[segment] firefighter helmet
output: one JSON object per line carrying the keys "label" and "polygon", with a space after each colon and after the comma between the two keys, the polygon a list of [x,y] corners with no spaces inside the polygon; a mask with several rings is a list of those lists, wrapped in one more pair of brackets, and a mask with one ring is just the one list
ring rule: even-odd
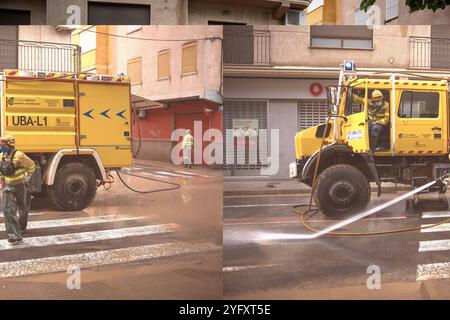
{"label": "firefighter helmet", "polygon": [[371,98],[374,100],[380,100],[384,98],[384,97],[383,93],[379,90],[374,90],[371,95]]}
{"label": "firefighter helmet", "polygon": [[10,146],[15,146],[15,140],[14,136],[13,136],[9,134],[6,134],[2,136],[1,135],[0,140],[1,142],[5,142]]}

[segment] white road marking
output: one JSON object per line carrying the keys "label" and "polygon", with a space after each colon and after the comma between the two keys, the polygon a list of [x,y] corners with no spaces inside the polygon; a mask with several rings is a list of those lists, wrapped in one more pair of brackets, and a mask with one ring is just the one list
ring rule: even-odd
{"label": "white road marking", "polygon": [[184,174],[194,176],[208,178],[211,176],[199,174],[197,173],[182,171],[173,171],[176,173]]}
{"label": "white road marking", "polygon": [[417,269],[416,280],[417,281],[421,281],[435,279],[445,279],[450,278],[450,264],[449,262],[446,262],[442,263],[437,263],[418,265]]}
{"label": "white road marking", "polygon": [[419,243],[419,252],[423,252],[438,251],[450,250],[450,239],[443,239],[445,240],[441,240],[421,241]]}
{"label": "white road marking", "polygon": [[[29,216],[34,216],[43,215],[48,213],[52,213],[50,212],[31,212],[30,211]],[[2,212],[0,212],[0,217],[4,218],[2,217],[4,217],[4,213]]]}
{"label": "white road marking", "polygon": [[265,268],[267,267],[278,266],[282,264],[270,264],[268,265],[257,265],[239,266],[225,267],[223,268],[223,272],[233,272],[247,270],[259,268]]}
{"label": "white road marking", "polygon": [[173,173],[164,171],[155,171],[154,173],[162,175],[164,175],[178,177],[188,178],[192,178],[193,177],[185,175],[177,174]]}
{"label": "white road marking", "polygon": [[77,254],[16,261],[4,262],[0,263],[0,278],[7,278],[31,275],[60,272],[66,272],[68,267],[75,265],[82,269],[141,261],[158,258],[193,253],[197,253],[211,251],[220,249],[220,246],[208,243],[167,243],[163,244],[159,244],[135,247],[107,250]]}
{"label": "white road marking", "polygon": [[[422,229],[421,230],[422,233],[439,232],[450,231],[450,223],[446,223],[437,226],[424,229]],[[426,224],[421,226],[423,228],[423,227],[427,227],[433,224]]]}
{"label": "white road marking", "polygon": [[222,207],[225,208],[243,208],[260,207],[270,207],[287,206],[292,206],[296,205],[293,203],[289,203],[291,204],[258,204],[240,205],[226,205]]}
{"label": "white road marking", "polygon": [[429,212],[423,212],[422,214],[422,218],[433,218],[446,217],[450,217],[450,211],[433,211]]}
{"label": "white road marking", "polygon": [[140,236],[173,232],[180,227],[176,224],[165,224],[161,225],[155,225],[106,230],[56,235],[34,237],[28,238],[24,238],[22,242],[13,246],[6,240],[0,240],[0,250],[20,249],[34,247],[41,247],[65,244],[70,244],[106,240],[117,239]]}
{"label": "white road marking", "polygon": [[[126,221],[142,219],[146,217],[119,217],[111,215],[104,215],[106,216],[88,217],[77,218],[63,219],[53,220],[33,221],[29,222],[27,229],[33,229],[48,228],[61,227],[82,225],[89,224],[94,224],[112,222]],[[5,231],[5,224],[1,222],[0,227],[0,231]]]}

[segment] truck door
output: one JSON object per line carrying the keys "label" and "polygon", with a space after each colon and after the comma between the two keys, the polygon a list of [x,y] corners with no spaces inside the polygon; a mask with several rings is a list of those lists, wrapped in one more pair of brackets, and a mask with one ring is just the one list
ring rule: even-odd
{"label": "truck door", "polygon": [[397,154],[440,154],[447,153],[447,139],[446,137],[447,129],[446,125],[447,121],[446,105],[447,101],[447,92],[443,91],[429,91],[405,90],[400,93],[400,98],[397,115],[396,124],[396,137],[395,150]]}
{"label": "truck door", "polygon": [[360,153],[369,151],[368,125],[367,116],[367,88],[348,88],[345,104],[345,115],[346,119],[343,120],[343,138],[346,143],[353,148],[354,152]]}
{"label": "truck door", "polygon": [[78,85],[79,97],[80,126],[79,127],[79,143],[80,147],[93,148],[99,153],[105,167],[126,167],[132,165],[130,115],[130,89],[128,84],[122,83],[92,83],[88,82],[84,83],[80,82]]}

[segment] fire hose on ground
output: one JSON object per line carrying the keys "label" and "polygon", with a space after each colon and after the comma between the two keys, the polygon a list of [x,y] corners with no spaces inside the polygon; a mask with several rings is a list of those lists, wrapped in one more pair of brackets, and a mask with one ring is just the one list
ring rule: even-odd
{"label": "fire hose on ground", "polygon": [[[300,238],[309,239],[317,238],[323,235],[336,236],[366,236],[385,235],[417,231],[435,227],[450,222],[450,218],[434,224],[424,226],[386,230],[371,232],[343,232],[335,231],[341,228],[380,211],[410,197],[430,187],[439,182],[447,185],[450,174],[446,174],[426,184],[396,198],[390,201],[341,221],[324,229],[320,230],[313,227],[307,222],[307,218],[318,213],[319,209],[313,206],[313,195],[315,191],[316,181],[319,165],[321,153],[324,145],[327,130],[330,124],[331,116],[330,114],[327,119],[315,169],[312,184],[312,189],[309,201],[309,204],[294,205],[290,210],[295,214],[300,215],[300,221],[304,228],[313,233],[309,235],[299,235]],[[297,210],[303,207],[307,207],[307,209],[303,211]]]}

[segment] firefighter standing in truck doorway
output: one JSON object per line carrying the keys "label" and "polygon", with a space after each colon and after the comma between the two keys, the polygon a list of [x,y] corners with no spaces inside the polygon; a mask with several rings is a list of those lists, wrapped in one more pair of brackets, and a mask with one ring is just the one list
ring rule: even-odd
{"label": "firefighter standing in truck doorway", "polygon": [[183,152],[183,163],[185,167],[190,168],[192,167],[191,155],[193,143],[194,143],[194,139],[192,135],[191,134],[191,130],[187,129],[185,134],[183,138],[182,144]]}
{"label": "firefighter standing in truck doorway", "polygon": [[[384,97],[383,93],[379,90],[374,90],[371,95],[371,97],[368,101],[368,105],[369,137],[370,152],[377,150],[378,141],[381,135],[386,129],[388,126],[390,118],[389,112],[390,106],[388,102],[384,101]],[[364,98],[357,95],[353,95],[353,101],[360,104],[364,105]]]}
{"label": "firefighter standing in truck doorway", "polygon": [[15,149],[15,139],[12,135],[6,134],[0,138],[1,158],[0,183],[3,191],[2,196],[2,204],[6,230],[8,237],[8,242],[14,244],[22,240],[22,236],[26,231],[31,201],[31,196],[28,190],[27,184],[34,172],[35,168],[35,162],[24,153]]}

